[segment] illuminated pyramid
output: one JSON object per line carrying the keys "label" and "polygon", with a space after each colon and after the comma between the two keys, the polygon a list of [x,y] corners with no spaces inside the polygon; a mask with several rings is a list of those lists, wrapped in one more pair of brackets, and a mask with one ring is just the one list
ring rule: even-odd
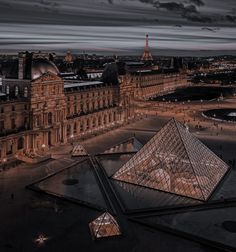
{"label": "illuminated pyramid", "polygon": [[83,146],[78,144],[78,145],[75,146],[72,151],[72,157],[77,157],[84,156],[88,155],[87,152]]}
{"label": "illuminated pyramid", "polygon": [[127,140],[112,147],[104,152],[106,154],[120,153],[125,152],[136,152],[140,150],[143,146],[135,137],[134,137],[127,139]]}
{"label": "illuminated pyramid", "polygon": [[89,227],[92,235],[94,239],[96,239],[106,237],[116,236],[121,235],[121,232],[118,224],[114,217],[107,212],[104,213],[96,219],[90,223],[89,222]]}
{"label": "illuminated pyramid", "polygon": [[123,166],[113,175],[114,179],[150,188],[159,190],[184,196],[201,200],[207,200],[227,171],[228,171],[229,167],[207,147],[188,131],[188,129],[174,119],[172,119],[139,151]]}

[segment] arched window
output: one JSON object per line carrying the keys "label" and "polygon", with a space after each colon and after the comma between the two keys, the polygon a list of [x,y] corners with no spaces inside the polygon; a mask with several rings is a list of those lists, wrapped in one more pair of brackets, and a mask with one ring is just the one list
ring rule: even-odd
{"label": "arched window", "polygon": [[104,125],[106,124],[107,120],[107,115],[104,115],[103,121]]}
{"label": "arched window", "polygon": [[67,128],[67,135],[69,138],[71,130],[71,127],[68,123]]}
{"label": "arched window", "polygon": [[27,98],[28,96],[28,87],[24,87],[24,97]]}
{"label": "arched window", "polygon": [[96,117],[92,118],[92,128],[95,128],[96,124],[96,119],[94,118]]}
{"label": "arched window", "polygon": [[77,132],[77,123],[74,123],[74,130],[73,131],[75,135]]}
{"label": "arched window", "polygon": [[51,125],[52,123],[52,113],[50,111],[48,114],[48,124]]}
{"label": "arched window", "polygon": [[24,138],[22,137],[18,139],[17,144],[17,149],[19,150],[24,148]]}
{"label": "arched window", "polygon": [[99,116],[98,121],[98,125],[101,126],[102,122],[101,116]]}

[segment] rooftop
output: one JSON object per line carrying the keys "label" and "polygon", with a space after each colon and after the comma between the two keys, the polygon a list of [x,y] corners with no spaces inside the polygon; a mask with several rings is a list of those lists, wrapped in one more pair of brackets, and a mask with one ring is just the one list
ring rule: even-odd
{"label": "rooftop", "polygon": [[89,81],[87,82],[65,82],[64,86],[65,90],[66,88],[81,87],[88,86],[101,85],[105,83],[98,81]]}

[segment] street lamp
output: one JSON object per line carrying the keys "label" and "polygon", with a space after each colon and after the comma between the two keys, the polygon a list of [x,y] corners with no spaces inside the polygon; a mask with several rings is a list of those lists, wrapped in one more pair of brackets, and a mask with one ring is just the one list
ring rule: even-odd
{"label": "street lamp", "polygon": [[3,164],[3,169],[5,169],[5,165],[7,161],[7,158],[3,158],[2,160]]}
{"label": "street lamp", "polygon": [[45,144],[41,144],[43,145],[41,146],[43,150],[44,153],[46,146]]}

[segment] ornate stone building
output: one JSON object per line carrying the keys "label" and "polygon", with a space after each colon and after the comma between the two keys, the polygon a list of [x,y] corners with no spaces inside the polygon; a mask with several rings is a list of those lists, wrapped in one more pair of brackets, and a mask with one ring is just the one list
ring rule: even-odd
{"label": "ornate stone building", "polygon": [[127,94],[129,93],[129,99],[133,99],[135,101],[144,101],[149,99],[158,95],[165,94],[172,91],[176,90],[178,88],[183,87],[188,85],[186,73],[184,72],[172,70],[154,70],[148,69],[150,70],[141,70],[131,71],[122,77],[121,85],[129,92],[124,92]]}
{"label": "ornate stone building", "polygon": [[168,74],[161,72],[146,71],[138,72],[129,72],[124,75],[120,76],[120,84],[114,84],[106,83],[99,81],[85,81],[65,80],[59,76],[59,72],[57,68],[46,56],[40,57],[40,53],[36,55],[32,54],[20,53],[18,65],[18,78],[13,79],[5,78],[2,79],[2,89],[0,93],[0,164],[10,160],[14,160],[17,155],[24,155],[28,158],[43,155],[52,146],[58,146],[74,140],[84,135],[93,133],[124,123],[135,116],[135,100],[143,100],[180,85],[184,84],[184,76],[176,73]]}
{"label": "ornate stone building", "polygon": [[130,108],[124,103],[120,97],[120,89],[119,85],[114,85],[96,81],[87,82],[75,81],[65,81],[58,76],[59,72],[55,65],[46,58],[40,59],[32,59],[29,79],[24,76],[29,76],[28,71],[26,74],[24,63],[26,62],[25,55],[20,54],[19,56],[24,58],[19,60],[19,79],[2,79],[3,85],[0,102],[0,161],[4,162],[14,157],[24,150],[25,155],[33,156],[34,154],[43,152],[52,146],[63,144],[82,135],[110,127],[115,124],[125,122],[133,112],[129,112]]}

